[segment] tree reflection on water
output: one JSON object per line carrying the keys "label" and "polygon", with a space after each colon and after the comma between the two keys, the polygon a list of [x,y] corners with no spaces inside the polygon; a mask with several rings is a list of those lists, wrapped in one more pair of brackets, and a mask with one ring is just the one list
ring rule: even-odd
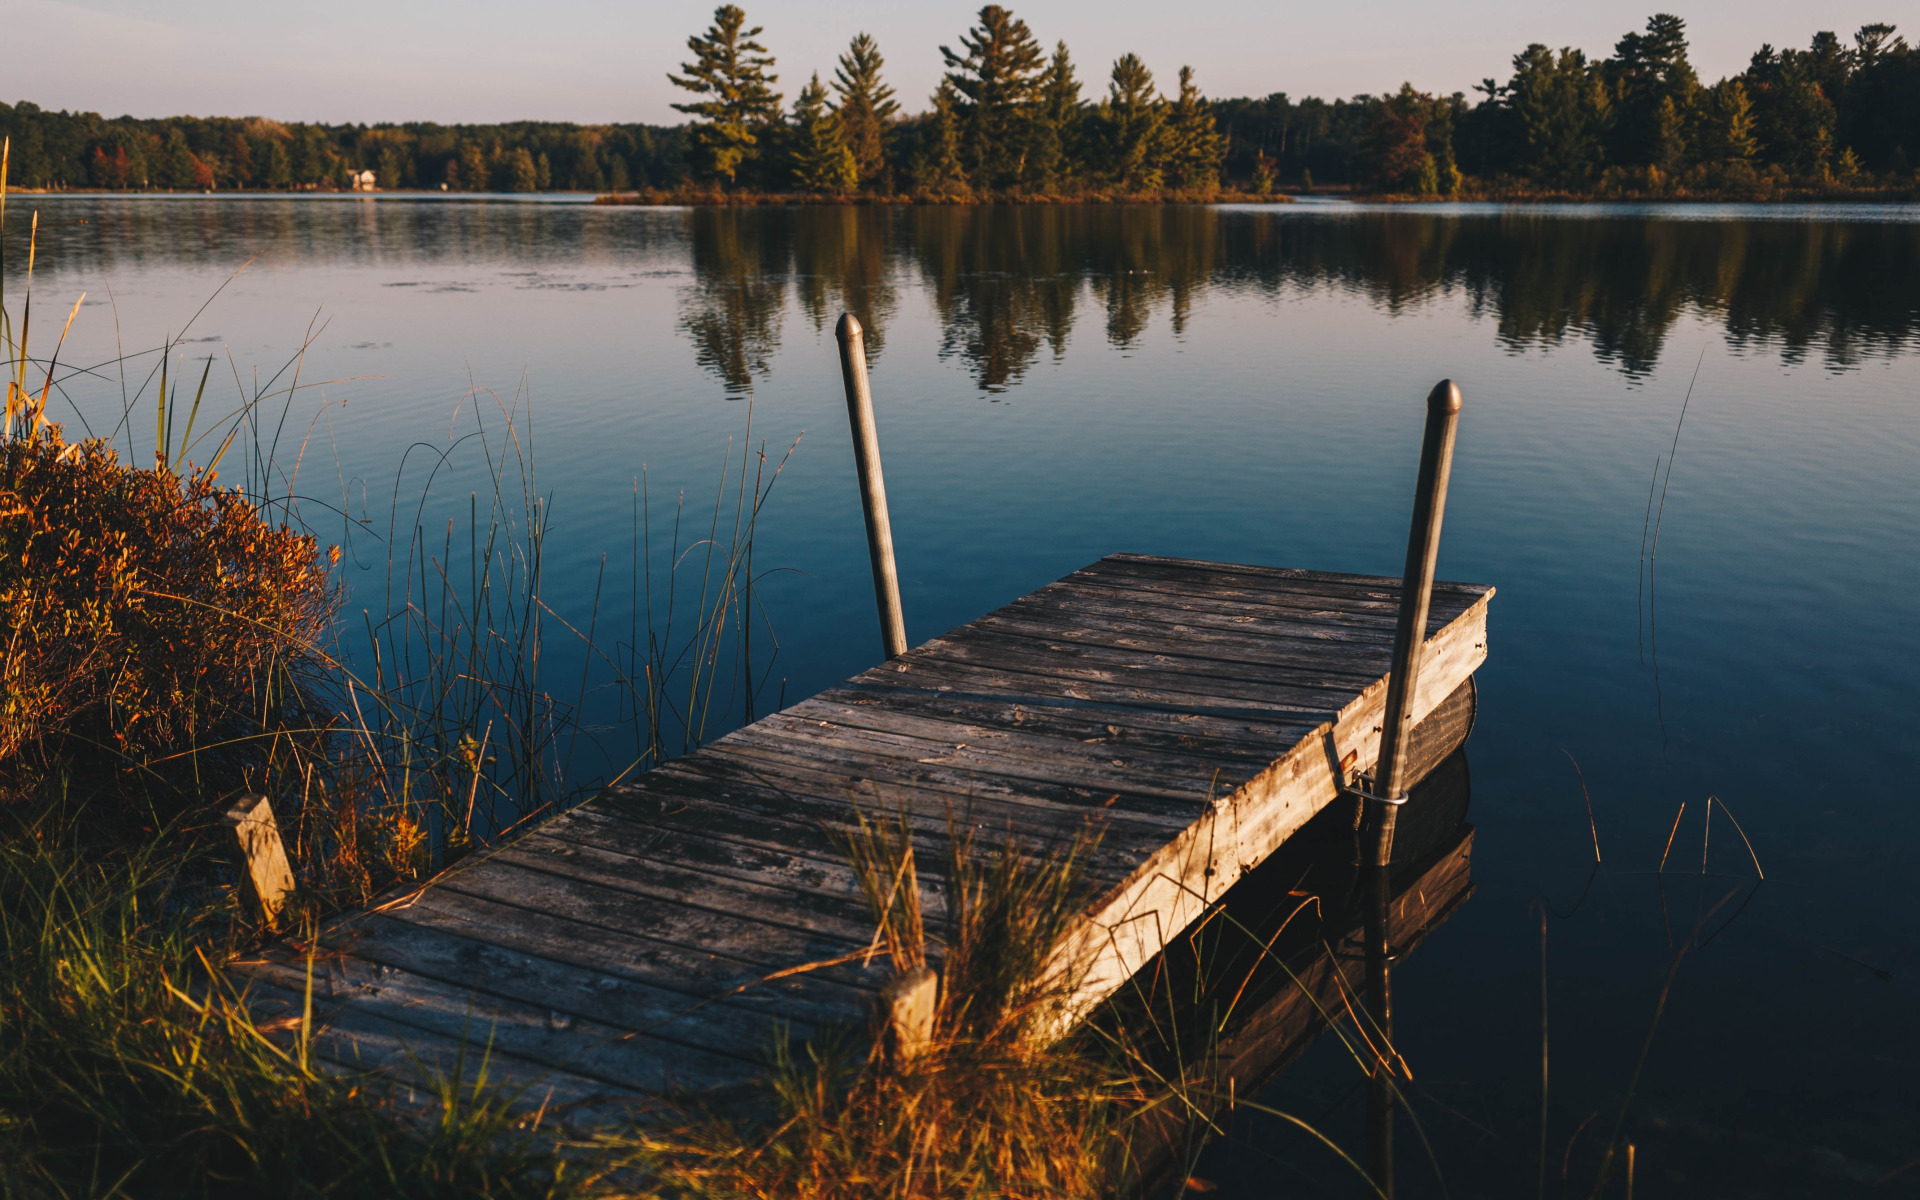
{"label": "tree reflection on water", "polygon": [[1834,370],[1910,347],[1920,306],[1920,240],[1911,224],[1853,220],[1709,220],[1627,211],[1253,210],[1191,206],[984,206],[892,208],[699,209],[685,215],[696,282],[684,298],[682,322],[700,362],[740,395],[777,346],[787,280],[817,330],[845,308],[860,317],[878,359],[907,281],[917,279],[940,323],[940,355],[963,363],[981,391],[995,395],[1018,384],[1044,352],[1062,360],[1083,311],[1096,311],[1110,345],[1127,349],[1164,313],[1177,337],[1186,330],[1196,303],[1214,290],[1276,295],[1287,289],[1328,289],[1359,296],[1388,313],[1407,313],[1441,298],[1463,298],[1472,314],[1493,319],[1500,344],[1515,354],[1584,340],[1598,359],[1632,378],[1651,372],[1677,322],[1689,314],[1719,326],[1735,348],[1774,347],[1790,364],[1817,357]]}

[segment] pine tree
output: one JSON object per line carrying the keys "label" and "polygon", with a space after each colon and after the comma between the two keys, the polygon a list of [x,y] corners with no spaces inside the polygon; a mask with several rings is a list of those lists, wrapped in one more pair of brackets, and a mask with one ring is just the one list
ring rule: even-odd
{"label": "pine tree", "polygon": [[1711,90],[1706,108],[1701,149],[1703,159],[1723,164],[1751,163],[1757,152],[1751,101],[1743,83],[1738,77],[1723,80]]}
{"label": "pine tree", "polygon": [[1681,167],[1686,150],[1686,143],[1681,112],[1673,97],[1669,95],[1662,97],[1655,107],[1651,127],[1651,163],[1672,174]]}
{"label": "pine tree", "polygon": [[963,158],[958,96],[952,84],[944,79],[933,96],[933,111],[927,119],[922,135],[922,143],[913,165],[915,184],[922,190],[939,195],[966,194],[969,190]]}
{"label": "pine tree", "polygon": [[1615,55],[1600,65],[1600,74],[1610,88],[1613,117],[1613,158],[1617,163],[1656,165],[1669,172],[1680,165],[1686,129],[1693,119],[1701,90],[1696,73],[1689,62],[1684,20],[1664,12],[1648,18],[1644,33],[1628,33],[1616,44]]}
{"label": "pine tree", "polygon": [[1162,185],[1166,104],[1156,93],[1151,72],[1137,55],[1129,53],[1116,60],[1111,73],[1108,97],[1102,102],[1100,116],[1106,176],[1124,192],[1150,191]]}
{"label": "pine tree", "polygon": [[1590,68],[1582,51],[1565,48],[1556,53],[1541,44],[1533,44],[1514,58],[1515,74],[1505,89],[1509,104],[1517,117],[1524,145],[1518,153],[1518,169],[1537,181],[1564,186],[1583,186],[1603,164],[1610,108],[1607,88]]}
{"label": "pine tree", "polygon": [[763,133],[780,122],[780,96],[770,88],[778,77],[768,72],[776,61],[756,39],[764,30],[758,26],[744,30],[744,11],[729,3],[714,10],[714,23],[705,34],[687,39],[695,61],[681,65],[682,75],[668,74],[670,82],[693,93],[711,98],[671,107],[703,119],[693,125],[692,138],[703,172],[733,184],[742,165],[757,156]]}
{"label": "pine tree", "polygon": [[1044,53],[1025,23],[997,4],[990,4],[979,10],[978,24],[960,38],[964,56],[943,45],[940,49],[949,71],[944,78],[957,94],[956,107],[962,126],[962,149],[972,186],[984,190],[1009,187],[1021,181],[1030,148],[1034,102]]}
{"label": "pine tree", "polygon": [[1788,50],[1776,54],[1770,46],[1764,46],[1754,55],[1744,79],[1753,102],[1754,130],[1764,158],[1803,178],[1824,178],[1829,168],[1837,117],[1836,108],[1815,77],[1819,59],[1813,53]]}
{"label": "pine tree", "polygon": [[1184,65],[1180,72],[1180,92],[1167,117],[1167,172],[1172,186],[1183,189],[1213,189],[1218,187],[1220,167],[1225,151],[1225,139],[1218,133],[1212,108],[1200,95],[1193,81],[1193,68]]}
{"label": "pine tree", "polygon": [[828,109],[826,92],[816,72],[796,100],[793,115],[792,179],[797,188],[806,193],[840,195],[853,189],[859,182],[857,162],[844,137],[840,120]]}
{"label": "pine tree", "polygon": [[1054,192],[1082,171],[1085,112],[1080,86],[1064,40],[1058,43],[1039,84],[1032,147],[1027,164],[1027,180],[1040,192]]}
{"label": "pine tree", "polygon": [[839,98],[835,107],[845,140],[854,157],[860,186],[869,187],[881,181],[886,169],[887,135],[892,119],[900,110],[892,88],[881,82],[880,73],[885,61],[874,38],[862,32],[853,39],[847,51],[840,56],[832,85]]}

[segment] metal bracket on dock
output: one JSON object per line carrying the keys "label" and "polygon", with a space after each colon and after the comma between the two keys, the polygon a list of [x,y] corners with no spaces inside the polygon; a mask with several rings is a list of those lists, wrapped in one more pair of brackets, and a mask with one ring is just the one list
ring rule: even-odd
{"label": "metal bracket on dock", "polygon": [[1396,798],[1383,797],[1369,790],[1375,786],[1374,776],[1355,772],[1354,779],[1366,782],[1366,789],[1351,785],[1341,785],[1341,791],[1368,801],[1386,805],[1396,806],[1406,804],[1409,795],[1404,793]]}

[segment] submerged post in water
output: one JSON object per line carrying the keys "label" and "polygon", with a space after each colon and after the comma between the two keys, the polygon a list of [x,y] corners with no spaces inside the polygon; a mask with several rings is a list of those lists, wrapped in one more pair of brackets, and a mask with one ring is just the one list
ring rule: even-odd
{"label": "submerged post in water", "polygon": [[886,657],[891,661],[908,650],[871,394],[866,367],[863,326],[850,312],[841,317],[836,328],[872,566],[877,605]]}
{"label": "submerged post in water", "polygon": [[[1367,866],[1369,891],[1365,930],[1368,1009],[1384,1041],[1392,1040],[1392,1010],[1388,936],[1392,848],[1398,805],[1405,801],[1408,740],[1412,725],[1412,704],[1417,688],[1461,399],[1460,391],[1451,380],[1443,380],[1430,391],[1383,722],[1382,739],[1373,787],[1373,834]],[[1392,1127],[1393,1095],[1391,1051],[1383,1044],[1368,1085],[1368,1169],[1381,1193],[1393,1197]]]}
{"label": "submerged post in water", "polygon": [[1430,391],[1403,581],[1403,588],[1387,691],[1378,764],[1375,773],[1376,794],[1390,804],[1379,827],[1386,835],[1384,853],[1391,854],[1392,804],[1403,798],[1413,699],[1417,688],[1458,419],[1462,403],[1461,392],[1451,380],[1443,380]]}

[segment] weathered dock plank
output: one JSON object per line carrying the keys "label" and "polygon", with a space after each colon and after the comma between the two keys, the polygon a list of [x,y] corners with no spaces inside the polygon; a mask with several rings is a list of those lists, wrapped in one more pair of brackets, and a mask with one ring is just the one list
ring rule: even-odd
{"label": "weathered dock plank", "polygon": [[[855,806],[904,814],[921,857],[925,909],[935,922],[942,911],[938,872],[951,822],[1044,845],[1100,833],[1088,872],[1095,899],[1059,954],[1077,965],[1082,1011],[1111,993],[1232,883],[1267,858],[1377,757],[1400,589],[1398,580],[1116,554],[610,792],[371,911],[335,921],[312,965],[319,1049],[341,1065],[395,1065],[410,1059],[445,1066],[465,1048],[492,1047],[491,1073],[541,1082],[557,1101],[593,1103],[681,1088],[725,1088],[750,1076],[778,1021],[796,1034],[863,1021],[887,970],[879,959],[782,974],[869,947],[873,931],[855,881],[830,831],[848,824]],[[1417,722],[1463,690],[1485,656],[1489,586],[1436,584],[1412,718]],[[279,951],[254,968],[263,987],[284,1003],[302,1003],[308,960]]]}

